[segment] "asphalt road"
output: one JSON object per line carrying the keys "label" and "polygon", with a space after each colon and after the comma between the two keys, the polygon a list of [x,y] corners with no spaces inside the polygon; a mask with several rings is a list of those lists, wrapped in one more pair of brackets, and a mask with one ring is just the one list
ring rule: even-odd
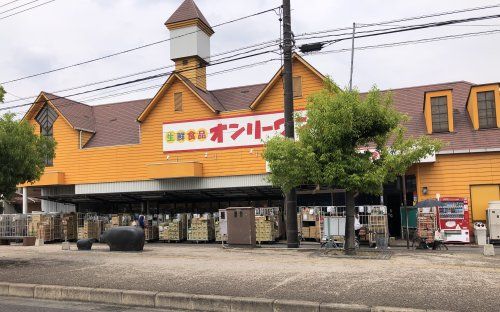
{"label": "asphalt road", "polygon": [[74,244],[71,251],[63,251],[60,244],[45,245],[40,247],[0,246],[0,281],[6,282],[142,290],[199,294],[270,298],[342,303],[354,303],[372,306],[385,306],[460,311],[500,311],[500,256],[484,257],[479,248],[472,248],[467,252],[421,250],[412,252],[399,250],[388,260],[352,258],[345,258],[327,255],[322,250],[308,251],[295,251],[277,248],[235,249],[223,249],[219,245],[189,244],[146,244],[143,253],[112,253],[107,246],[95,244],[92,251],[76,251]]}
{"label": "asphalt road", "polygon": [[142,308],[126,307],[91,303],[84,303],[68,302],[44,300],[39,300],[23,298],[7,297],[0,297],[0,311],[5,312],[72,312],[77,311],[110,312],[118,312],[122,311],[131,312],[175,312],[171,310],[150,309]]}

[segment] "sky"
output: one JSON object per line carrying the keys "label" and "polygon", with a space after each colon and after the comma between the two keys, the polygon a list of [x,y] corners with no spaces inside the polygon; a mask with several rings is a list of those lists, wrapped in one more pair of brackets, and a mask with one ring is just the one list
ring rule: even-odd
{"label": "sky", "polygon": [[[169,33],[164,23],[183,0],[58,0],[8,18],[3,17],[17,10],[1,13],[31,0],[23,0],[1,7],[12,0],[0,0],[0,82],[65,66],[169,38]],[[478,83],[500,82],[500,33],[465,38],[414,45],[354,51],[353,85],[362,92],[376,85],[380,90],[463,80]],[[352,26],[353,21],[360,25],[454,10],[496,4],[498,1],[436,0],[403,1],[397,0],[292,0],[292,30],[297,37],[296,46],[322,39],[299,40],[301,34]],[[143,71],[172,65],[169,55],[169,41],[129,53],[70,69],[3,85],[7,92],[6,102],[22,97],[37,95],[41,91],[52,92]],[[270,12],[258,16],[214,28],[215,32],[211,39],[211,50],[213,54],[279,38],[280,28],[277,14]],[[280,66],[279,54],[270,54],[208,67],[208,89],[214,89],[268,82]],[[500,29],[500,19],[491,19],[457,26],[447,26],[368,38],[359,38],[354,42],[357,47],[443,36]],[[214,25],[281,5],[281,0],[194,0],[210,23]],[[119,88],[70,97],[75,100],[92,105],[153,97],[166,77]],[[307,61],[342,86],[348,86],[351,52],[305,55]],[[454,19],[500,14],[500,8],[489,9],[426,19],[401,22],[393,25],[410,25]],[[351,42],[346,40],[327,46],[324,50],[350,49]],[[276,59],[250,68],[221,73],[217,73],[223,70],[264,61]],[[115,83],[111,83],[58,93],[62,96]],[[31,102],[27,100],[0,104],[4,107]],[[13,110],[21,115],[28,110],[26,106]],[[366,29],[384,29],[388,26],[374,26]],[[169,71],[165,69],[154,73]]]}

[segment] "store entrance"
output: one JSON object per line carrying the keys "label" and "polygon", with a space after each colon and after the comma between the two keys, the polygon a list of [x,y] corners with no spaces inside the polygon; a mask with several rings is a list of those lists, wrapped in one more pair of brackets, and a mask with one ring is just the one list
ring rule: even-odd
{"label": "store entrance", "polygon": [[[398,178],[397,180],[391,183],[384,185],[384,203],[387,207],[388,213],[388,224],[390,235],[394,237],[402,237],[401,208],[403,205],[403,197],[402,178]],[[406,189],[406,197],[408,206],[412,206],[414,199],[414,194],[416,194],[416,179],[415,175],[405,175]]]}

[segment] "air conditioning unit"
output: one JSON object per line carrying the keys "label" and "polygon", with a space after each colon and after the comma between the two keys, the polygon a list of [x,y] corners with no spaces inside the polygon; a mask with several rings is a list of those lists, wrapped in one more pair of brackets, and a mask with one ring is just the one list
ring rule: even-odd
{"label": "air conditioning unit", "polygon": [[489,235],[490,241],[500,241],[500,201],[491,201],[493,202],[489,202],[489,206],[487,210],[487,227]]}

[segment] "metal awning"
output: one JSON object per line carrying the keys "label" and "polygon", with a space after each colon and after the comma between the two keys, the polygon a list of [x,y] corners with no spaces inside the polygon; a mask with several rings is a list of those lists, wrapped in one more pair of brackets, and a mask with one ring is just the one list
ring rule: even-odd
{"label": "metal awning", "polygon": [[258,187],[241,187],[212,189],[192,190],[164,191],[103,193],[97,194],[66,194],[41,196],[41,199],[57,202],[74,204],[83,203],[137,203],[149,201],[156,201],[174,203],[194,202],[215,201],[256,200],[279,200],[283,198],[281,189],[268,186],[262,186]]}

